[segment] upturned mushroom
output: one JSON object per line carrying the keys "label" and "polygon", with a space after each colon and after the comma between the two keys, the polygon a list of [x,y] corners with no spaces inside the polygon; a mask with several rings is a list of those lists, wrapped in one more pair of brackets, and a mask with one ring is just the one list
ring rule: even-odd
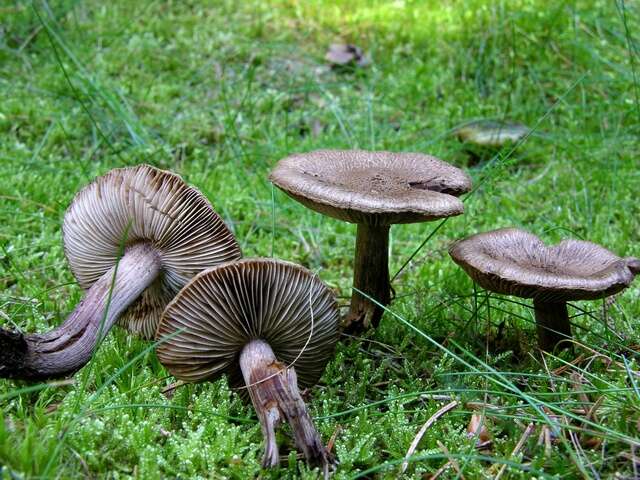
{"label": "upturned mushroom", "polygon": [[96,179],[77,194],[65,214],[63,226],[64,250],[72,272],[81,287],[86,290],[84,298],[60,326],[49,332],[28,335],[0,329],[0,377],[32,380],[64,376],[75,372],[89,361],[95,349],[118,319],[123,326],[148,338],[153,336],[164,307],[187,281],[203,269],[241,257],[240,249],[235,238],[204,196],[196,189],[188,186],[178,175],[146,165],[116,169]]}
{"label": "upturned mushroom", "polygon": [[621,258],[601,246],[587,241],[565,240],[554,246],[547,246],[536,236],[520,229],[506,228],[474,235],[454,243],[449,250],[452,259],[463,268],[474,281],[488,291],[525,298],[532,298],[537,326],[538,344],[544,351],[552,351],[558,346],[562,347],[569,346],[568,342],[560,343],[572,337],[566,302],[574,300],[592,300],[606,297],[619,292],[630,285],[636,275],[640,274],[640,259],[631,257]]}
{"label": "upturned mushroom", "polygon": [[313,152],[293,155],[279,161],[269,176],[270,180],[291,197],[311,209],[323,214],[358,225],[355,250],[353,290],[350,310],[345,320],[345,328],[349,331],[361,331],[378,325],[384,310],[366,296],[370,297],[382,305],[389,305],[391,298],[391,287],[388,268],[388,238],[391,225],[423,222],[463,214],[463,203],[456,197],[471,189],[471,180],[465,172],[432,156],[416,153],[373,152],[360,150],[322,150]]}
{"label": "upturned mushroom", "polygon": [[333,459],[324,446],[298,390],[298,385],[308,387],[316,384],[331,356],[337,339],[338,310],[333,292],[314,274],[299,265],[272,259],[245,259],[209,269],[199,274],[184,287],[167,307],[162,317],[156,337],[163,340],[157,350],[159,360],[175,377],[188,382],[211,380],[227,373],[230,385],[247,389],[260,422],[265,442],[263,466],[272,467],[280,463],[275,434],[277,426],[285,420],[290,424],[297,448],[301,450],[310,464],[322,466],[326,474]]}

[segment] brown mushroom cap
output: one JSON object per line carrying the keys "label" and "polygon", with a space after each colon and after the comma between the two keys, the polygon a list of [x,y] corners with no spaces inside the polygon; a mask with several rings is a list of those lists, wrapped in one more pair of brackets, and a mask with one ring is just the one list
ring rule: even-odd
{"label": "brown mushroom cap", "polygon": [[367,67],[370,63],[370,58],[357,46],[350,44],[331,44],[324,58],[333,65],[338,66],[347,66],[351,64],[361,67]]}
{"label": "brown mushroom cap", "polygon": [[561,302],[573,300],[587,300],[605,297],[616,293],[627,287],[639,271],[637,258],[621,258],[601,246],[587,241],[565,240],[554,246],[547,246],[536,236],[528,232],[513,228],[505,228],[474,235],[453,244],[449,251],[452,258],[480,285],[489,291],[547,302]]}
{"label": "brown mushroom cap", "polygon": [[162,265],[162,273],[156,282],[144,291],[140,298],[120,317],[119,323],[134,332],[140,332],[147,338],[153,337],[163,309],[178,291],[196,274],[206,268],[241,257],[241,251],[235,238],[208,201],[198,190],[187,185],[178,175],[146,165],[116,169],[96,179],[77,194],[65,214],[63,226],[64,247],[72,272],[82,288],[87,289],[117,262],[124,241],[125,247],[140,243],[148,243],[158,251]]}
{"label": "brown mushroom cap", "polygon": [[243,385],[242,376],[238,360],[244,346],[252,340],[262,339],[270,345],[278,360],[294,366],[301,386],[312,386],[317,382],[330,358],[337,340],[338,312],[335,298],[330,290],[315,274],[296,264],[274,259],[245,259],[215,267],[201,273],[185,286],[167,307],[162,317],[156,336],[157,340],[171,336],[168,340],[160,344],[157,349],[158,358],[175,377],[189,381],[199,381],[215,378],[224,373],[230,374],[230,384]]}
{"label": "brown mushroom cap", "polygon": [[471,180],[465,172],[432,156],[416,153],[373,152],[360,150],[321,150],[308,153],[292,155],[279,161],[269,176],[270,180],[289,195],[310,209],[348,222],[381,225],[422,222],[455,215],[463,214],[463,205],[457,196],[471,189]]}

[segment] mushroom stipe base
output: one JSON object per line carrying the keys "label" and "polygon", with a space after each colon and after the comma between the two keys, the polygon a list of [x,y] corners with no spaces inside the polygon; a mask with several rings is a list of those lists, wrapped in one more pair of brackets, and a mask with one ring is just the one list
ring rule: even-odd
{"label": "mushroom stipe base", "polygon": [[265,444],[265,449],[262,463],[263,467],[276,467],[279,462],[279,454],[275,430],[284,420],[290,424],[297,448],[302,451],[309,464],[322,467],[326,478],[330,466],[335,462],[325,447],[299,392],[295,370],[276,359],[275,355],[269,344],[261,340],[254,340],[245,346],[240,357],[240,364],[245,383],[262,428]]}
{"label": "mushroom stipe base", "polygon": [[161,271],[161,260],[154,248],[147,244],[139,244],[128,248],[118,264],[106,272],[87,292],[83,299],[59,327],[47,333],[27,335],[0,329],[0,377],[7,378],[33,380],[61,377],[72,374],[86,364],[91,358],[96,347],[109,331],[119,317],[159,275]]}

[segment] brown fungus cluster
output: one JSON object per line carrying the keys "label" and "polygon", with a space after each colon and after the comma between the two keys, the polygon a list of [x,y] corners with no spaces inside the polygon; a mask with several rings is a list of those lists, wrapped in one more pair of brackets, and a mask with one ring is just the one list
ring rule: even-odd
{"label": "brown fungus cluster", "polygon": [[[130,331],[158,341],[157,357],[172,375],[186,382],[202,382],[227,376],[229,384],[251,400],[260,423],[265,443],[263,466],[274,467],[280,460],[276,431],[281,423],[288,422],[296,445],[309,464],[321,467],[326,478],[336,461],[322,441],[299,389],[316,385],[332,357],[339,333],[340,317],[335,295],[314,273],[301,266],[280,260],[263,258],[242,259],[238,242],[205,197],[176,175],[147,165],[112,170],[79,191],[66,213],[63,224],[64,248],[72,273],[86,293],[82,301],[60,326],[46,333],[26,334],[0,329],[0,377],[33,380],[70,375],[88,362],[99,344],[116,322]],[[388,272],[390,225],[432,221],[462,214],[464,209],[459,196],[471,190],[471,180],[465,172],[434,157],[422,154],[356,150],[322,150],[285,157],[276,165],[268,178],[291,197],[316,212],[357,225],[352,299],[349,312],[342,321],[344,330],[356,333],[378,325],[392,292]],[[594,243],[569,239],[549,247],[533,234],[512,227],[469,236],[452,244],[450,255],[478,285],[492,292],[532,299],[540,348],[549,351],[569,345],[572,331],[567,308],[568,301],[600,299],[626,289],[640,272],[640,259],[621,257]],[[457,132],[464,141],[481,141],[491,146],[500,140],[517,141],[530,132],[523,126],[486,123],[472,123]]]}

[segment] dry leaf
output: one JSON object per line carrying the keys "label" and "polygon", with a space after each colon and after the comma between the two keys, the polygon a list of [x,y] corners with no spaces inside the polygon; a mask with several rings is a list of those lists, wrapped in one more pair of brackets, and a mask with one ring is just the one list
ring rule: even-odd
{"label": "dry leaf", "polygon": [[467,428],[467,437],[470,438],[477,437],[477,446],[483,443],[490,442],[491,438],[489,432],[484,423],[485,417],[482,415],[477,413],[473,413]]}

